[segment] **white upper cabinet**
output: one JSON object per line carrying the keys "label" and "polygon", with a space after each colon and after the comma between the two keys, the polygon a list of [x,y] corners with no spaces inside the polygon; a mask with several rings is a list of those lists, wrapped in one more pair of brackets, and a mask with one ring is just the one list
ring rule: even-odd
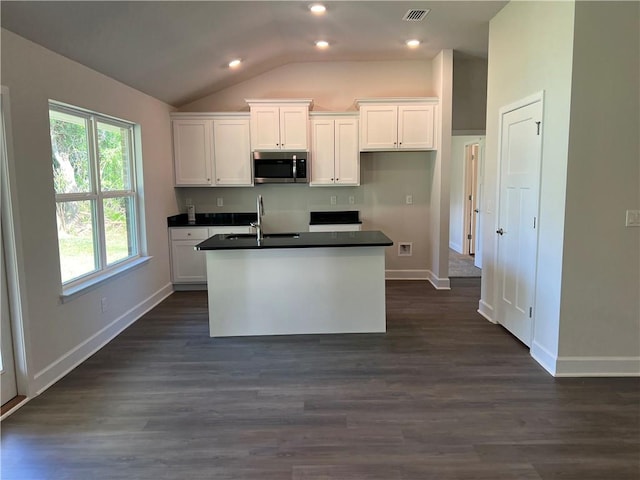
{"label": "white upper cabinet", "polygon": [[252,186],[252,168],[250,144],[250,124],[249,119],[225,118],[213,119],[215,185],[224,186]]}
{"label": "white upper cabinet", "polygon": [[429,98],[411,98],[392,99],[362,99],[357,102],[360,108],[360,151],[391,150],[432,150],[436,148],[434,141],[435,113],[437,106],[437,99]]}
{"label": "white upper cabinet", "polygon": [[308,151],[309,111],[311,103],[310,99],[292,100],[256,100],[246,99],[250,107],[251,117],[251,150],[289,150],[294,151],[301,150]]}
{"label": "white upper cabinet", "polygon": [[176,114],[172,115],[174,151],[175,186],[252,186],[252,166],[250,144],[250,123],[248,115],[243,113],[239,115],[221,114],[206,114],[194,115]]}
{"label": "white upper cabinet", "polygon": [[351,114],[345,115],[327,114],[312,115],[311,124],[312,145],[311,154],[311,178],[310,185],[314,186],[327,185],[336,185],[355,186],[360,184],[360,170],[358,140],[358,120],[356,115]]}
{"label": "white upper cabinet", "polygon": [[173,134],[175,185],[211,185],[211,170],[212,165],[211,158],[212,141],[211,136],[211,121],[204,119],[172,119]]}

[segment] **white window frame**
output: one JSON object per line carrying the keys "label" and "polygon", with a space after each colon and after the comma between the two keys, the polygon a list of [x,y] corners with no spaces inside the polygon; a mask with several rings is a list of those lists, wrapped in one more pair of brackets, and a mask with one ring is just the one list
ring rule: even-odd
{"label": "white window frame", "polygon": [[[141,209],[141,200],[138,188],[138,168],[136,141],[136,124],[98,113],[49,100],[49,110],[73,116],[87,121],[88,135],[89,168],[92,188],[90,192],[70,193],[55,193],[56,206],[60,202],[83,201],[91,201],[94,209],[93,220],[94,252],[98,261],[97,269],[64,282],[61,278],[62,300],[68,300],[106,280],[148,261],[150,257],[143,256]],[[98,141],[98,123],[126,129],[129,136],[128,151],[130,182],[130,190],[115,190],[102,191],[99,170],[99,161],[97,149]],[[133,254],[108,266],[107,262],[106,235],[104,227],[104,215],[103,200],[111,198],[126,198],[131,200],[132,227],[130,233],[130,238]]]}

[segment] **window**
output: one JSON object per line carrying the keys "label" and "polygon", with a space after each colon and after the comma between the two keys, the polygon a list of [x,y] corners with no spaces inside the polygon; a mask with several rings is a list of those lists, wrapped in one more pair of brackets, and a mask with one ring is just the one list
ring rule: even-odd
{"label": "window", "polygon": [[134,153],[134,124],[58,104],[50,103],[49,110],[54,185],[56,197],[56,212],[62,286],[71,287],[112,271],[139,257],[137,201]]}

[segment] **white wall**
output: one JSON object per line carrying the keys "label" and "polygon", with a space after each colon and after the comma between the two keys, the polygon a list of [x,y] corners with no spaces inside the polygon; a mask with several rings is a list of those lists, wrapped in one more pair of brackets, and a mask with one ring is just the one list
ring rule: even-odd
{"label": "white wall", "polygon": [[540,91],[544,91],[544,103],[539,232],[535,310],[535,327],[531,352],[539,358],[553,359],[558,352],[564,223],[571,85],[574,10],[574,2],[521,2],[515,1],[505,6],[490,22],[487,109],[482,238],[483,254],[482,287],[479,311],[489,319],[495,320],[494,309],[497,294],[495,287],[496,238],[498,158],[498,113],[500,108]]}
{"label": "white wall", "polygon": [[[173,188],[169,106],[105,76],[39,46],[3,29],[1,35],[2,84],[9,88],[14,151],[17,217],[23,256],[21,261],[26,309],[24,318],[27,340],[28,383],[30,396],[38,392],[65,373],[128,323],[171,291],[166,219],[176,208]],[[48,113],[49,98],[135,122],[141,126],[144,164],[144,189],[148,252],[153,258],[150,262],[64,304],[60,300],[61,291]],[[102,314],[100,307],[101,297],[108,297],[108,311]]]}
{"label": "white wall", "polygon": [[[256,193],[264,194],[266,208],[265,223],[267,230],[292,231],[308,229],[309,210],[360,210],[365,229],[380,229],[397,243],[386,251],[386,267],[391,275],[427,278],[433,264],[429,238],[432,227],[430,217],[431,192],[436,153],[432,152],[377,152],[361,154],[361,187],[318,187],[270,185],[244,189],[181,188],[176,190],[181,211],[185,211],[185,199],[190,197],[198,211],[254,211]],[[428,61],[386,61],[382,62],[334,62],[290,64],[276,69],[182,107],[180,111],[248,111],[245,98],[313,98],[313,111],[356,111],[355,99],[377,97],[414,97],[437,96],[432,77],[432,63]],[[397,242],[413,242],[413,253],[412,257],[398,257]],[[413,205],[405,205],[406,194],[413,194]],[[217,197],[223,197],[224,207],[216,207]],[[337,205],[332,206],[329,199],[334,194],[337,198]],[[348,204],[349,196],[355,196],[355,204]]]}
{"label": "white wall", "polygon": [[[469,135],[452,136],[452,143],[450,167],[450,211],[449,234],[449,247],[459,253],[463,253],[464,243],[464,209],[466,200],[465,197],[465,146],[474,143],[480,143],[485,136]],[[478,172],[482,171],[479,164]]]}
{"label": "white wall", "polygon": [[576,2],[570,127],[561,305],[558,373],[640,373],[640,228],[624,227],[626,209],[640,209],[640,74],[640,4],[636,2]]}

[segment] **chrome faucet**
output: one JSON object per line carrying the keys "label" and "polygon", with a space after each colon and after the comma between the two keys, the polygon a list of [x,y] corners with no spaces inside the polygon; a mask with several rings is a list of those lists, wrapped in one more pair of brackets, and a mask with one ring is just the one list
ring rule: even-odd
{"label": "chrome faucet", "polygon": [[256,229],[256,234],[258,243],[260,243],[263,239],[262,222],[262,218],[264,214],[264,205],[262,195],[259,194],[256,201],[257,218],[257,222],[249,224]]}

